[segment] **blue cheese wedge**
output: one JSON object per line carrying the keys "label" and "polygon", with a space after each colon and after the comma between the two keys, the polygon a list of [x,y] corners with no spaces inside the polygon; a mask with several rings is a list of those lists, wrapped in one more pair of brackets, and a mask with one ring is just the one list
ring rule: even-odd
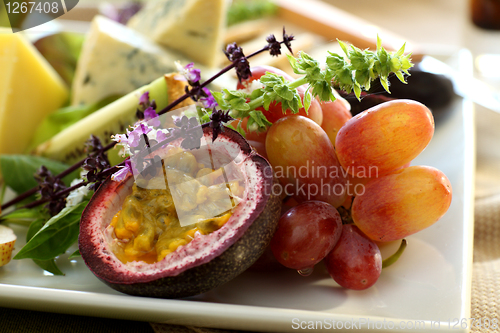
{"label": "blue cheese wedge", "polygon": [[96,16],[91,24],[91,28],[86,38],[77,67],[72,88],[72,105],[91,104],[100,101],[109,96],[116,95],[124,95],[151,82],[164,74],[176,71],[175,61],[188,62],[182,55],[174,52],[169,52],[138,32],[123,25],[101,16]]}
{"label": "blue cheese wedge", "polygon": [[227,0],[160,0],[147,2],[146,6],[129,21],[128,26],[148,36],[156,42],[169,48],[180,52],[197,63],[211,67],[215,67],[221,59],[226,22]]}

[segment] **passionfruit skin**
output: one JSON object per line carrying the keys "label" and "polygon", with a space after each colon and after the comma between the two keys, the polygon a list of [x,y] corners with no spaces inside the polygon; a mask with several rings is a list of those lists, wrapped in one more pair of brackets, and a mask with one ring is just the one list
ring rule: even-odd
{"label": "passionfruit skin", "polygon": [[[96,192],[82,215],[79,240],[79,250],[87,266],[99,279],[117,291],[132,295],[165,298],[181,298],[200,294],[226,283],[250,267],[263,253],[275,232],[280,215],[281,203],[280,197],[273,194],[272,187],[275,182],[269,162],[254,151],[240,134],[230,129],[226,129],[215,141],[229,142],[240,150],[237,161],[245,172],[247,184],[244,201],[240,203],[227,223],[220,229],[211,234],[198,238],[173,253],[160,262],[151,265],[143,262],[124,264],[116,258],[108,243],[109,239],[105,233],[113,215],[119,210],[124,199],[130,193],[134,180],[131,174],[124,182],[117,182],[107,179]],[[205,126],[204,135],[207,142],[211,142],[212,130]]]}

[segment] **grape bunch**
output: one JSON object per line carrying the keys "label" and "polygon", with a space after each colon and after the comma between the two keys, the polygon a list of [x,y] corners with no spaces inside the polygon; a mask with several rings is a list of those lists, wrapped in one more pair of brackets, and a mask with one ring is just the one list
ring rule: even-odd
{"label": "grape bunch", "polygon": [[[270,246],[277,261],[287,267],[307,276],[316,264],[323,260],[331,277],[340,285],[346,288],[360,290],[368,288],[377,282],[382,270],[382,258],[377,243],[401,240],[435,223],[445,214],[451,204],[452,192],[451,184],[445,174],[435,168],[427,166],[410,166],[411,161],[420,154],[429,143],[434,133],[434,121],[430,110],[423,104],[410,100],[394,100],[380,104],[352,117],[347,102],[341,98],[334,101],[314,104],[313,112],[292,114],[282,111],[280,105],[272,105],[263,112],[272,124],[266,132],[252,133],[245,123],[249,141],[259,153],[268,158],[281,185],[282,196],[292,198],[286,202],[293,207],[284,212]],[[260,68],[249,81],[257,80],[265,72]],[[250,89],[244,82],[238,89]],[[320,118],[316,108],[318,104],[322,112]],[[275,69],[265,68],[269,71],[280,73]]]}

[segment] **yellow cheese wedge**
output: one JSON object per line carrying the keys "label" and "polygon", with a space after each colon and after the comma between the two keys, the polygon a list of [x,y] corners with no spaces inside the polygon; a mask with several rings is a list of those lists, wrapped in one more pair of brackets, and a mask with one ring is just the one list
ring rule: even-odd
{"label": "yellow cheese wedge", "polygon": [[12,33],[12,29],[0,28],[0,154],[24,153],[27,148],[37,127],[45,116],[63,105],[68,99],[68,89],[62,80],[55,71],[30,42],[20,33]]}
{"label": "yellow cheese wedge", "polygon": [[223,53],[222,53],[226,22],[228,0],[159,0],[147,2],[144,8],[131,18],[127,25],[140,32],[162,45],[182,53],[196,63],[211,67],[217,66]]}

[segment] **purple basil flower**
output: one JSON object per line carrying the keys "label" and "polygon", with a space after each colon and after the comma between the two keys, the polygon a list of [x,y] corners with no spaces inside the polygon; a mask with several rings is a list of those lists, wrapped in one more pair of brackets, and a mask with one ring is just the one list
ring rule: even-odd
{"label": "purple basil flower", "polygon": [[161,124],[161,122],[158,115],[155,110],[151,107],[148,107],[144,112],[145,119],[148,123],[150,125],[155,127],[159,127]]}
{"label": "purple basil flower", "polygon": [[217,106],[218,105],[213,96],[208,88],[203,88],[203,90],[207,96],[208,97],[201,97],[200,100],[204,108],[213,108]]}
{"label": "purple basil flower", "polygon": [[124,180],[130,172],[131,174],[132,172],[132,168],[131,164],[130,159],[126,159],[128,160],[125,160],[125,164],[122,168],[121,166],[120,169],[111,176],[112,180],[117,181],[119,182]]}
{"label": "purple basil flower", "polygon": [[128,144],[130,147],[134,147],[134,148],[138,146],[141,140],[143,134],[148,134],[151,130],[152,129],[142,123],[140,123],[134,130],[128,133]]}
{"label": "purple basil flower", "polygon": [[142,94],[139,100],[139,104],[144,106],[149,104],[150,99],[149,98],[149,91],[146,91],[146,92]]}
{"label": "purple basil flower", "polygon": [[161,142],[165,140],[166,140],[166,139],[168,135],[163,132],[164,131],[158,130],[156,133],[156,140],[157,142]]}
{"label": "purple basil flower", "polygon": [[184,75],[188,81],[194,83],[199,81],[201,72],[200,69],[198,69],[194,68],[194,64],[195,63],[191,62],[184,67]]}

